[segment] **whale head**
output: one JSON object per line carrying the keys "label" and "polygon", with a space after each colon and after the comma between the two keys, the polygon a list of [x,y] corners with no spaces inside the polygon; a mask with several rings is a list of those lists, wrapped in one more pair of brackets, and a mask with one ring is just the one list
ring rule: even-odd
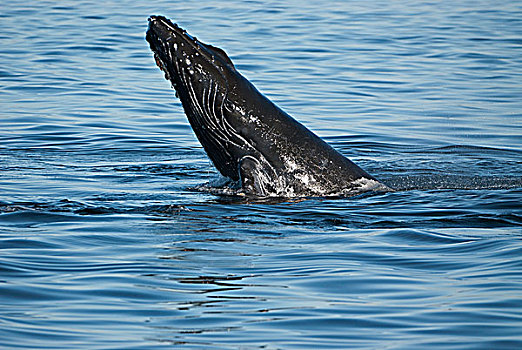
{"label": "whale head", "polygon": [[249,94],[258,92],[242,75],[237,72],[232,62],[225,52],[219,48],[203,43],[163,16],[150,16],[146,38],[154,55],[156,63],[165,74],[165,78],[170,81],[182,104],[191,126],[212,162],[223,175],[234,180],[240,180],[240,161],[245,157],[259,158],[259,152],[254,145],[256,143],[246,136],[252,134],[247,120],[243,89],[247,89]]}

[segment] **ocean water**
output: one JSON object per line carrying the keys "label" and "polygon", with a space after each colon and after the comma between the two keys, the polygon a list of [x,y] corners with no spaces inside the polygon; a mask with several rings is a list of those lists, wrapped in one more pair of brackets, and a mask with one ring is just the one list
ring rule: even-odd
{"label": "ocean water", "polygon": [[[2,3],[0,44],[0,349],[324,349],[522,349],[522,5],[516,1],[221,1],[47,1],[23,2],[18,0]],[[349,198],[313,198],[283,201],[252,201],[196,189],[220,178],[193,134],[178,100],[156,65],[144,37],[149,14],[164,14],[204,42],[224,48],[241,72],[278,105],[396,192],[369,193]]]}

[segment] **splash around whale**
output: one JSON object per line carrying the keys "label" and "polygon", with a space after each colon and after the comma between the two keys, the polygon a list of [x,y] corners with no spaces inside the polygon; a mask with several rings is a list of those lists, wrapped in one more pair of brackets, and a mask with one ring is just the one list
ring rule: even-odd
{"label": "splash around whale", "polygon": [[390,189],[345,157],[300,123],[279,108],[260,92],[236,70],[231,60],[222,49],[203,43],[163,16],[150,16],[146,37],[158,65],[172,85],[181,102],[192,129],[209,157],[220,173],[237,184],[236,194],[260,197],[348,196],[367,191],[385,191]]}

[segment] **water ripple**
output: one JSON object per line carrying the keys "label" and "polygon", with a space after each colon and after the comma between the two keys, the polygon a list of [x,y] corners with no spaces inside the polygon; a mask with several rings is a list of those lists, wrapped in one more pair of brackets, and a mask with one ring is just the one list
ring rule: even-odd
{"label": "water ripple", "polygon": [[[522,349],[521,188],[522,143],[520,138],[522,9],[515,0],[492,6],[490,1],[378,2],[262,1],[236,1],[206,0],[200,3],[159,1],[153,3],[40,1],[25,7],[18,2],[3,3],[0,63],[0,348],[54,349],[269,348]],[[166,14],[203,40],[225,49],[241,72],[274,102],[395,191],[384,193],[368,193],[350,198],[324,198],[255,200],[215,194],[207,190],[221,179],[192,132],[180,104],[155,64],[144,38],[148,15]]]}

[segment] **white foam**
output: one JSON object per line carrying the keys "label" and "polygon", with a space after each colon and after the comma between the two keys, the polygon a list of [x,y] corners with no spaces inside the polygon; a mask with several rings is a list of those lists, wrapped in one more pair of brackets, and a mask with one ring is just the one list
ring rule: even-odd
{"label": "white foam", "polygon": [[293,172],[298,169],[298,167],[297,163],[290,159],[286,159],[286,168],[287,168],[289,172]]}
{"label": "white foam", "polygon": [[[335,192],[330,191],[317,183],[308,175],[296,176],[295,180],[302,181],[303,184],[307,183],[308,190],[304,193],[300,192],[296,193],[296,189],[290,185],[285,185],[286,181],[279,179],[273,181],[263,176],[260,182],[269,181],[270,185],[275,186],[274,192],[265,193],[264,198],[295,198],[318,197],[349,197],[358,195],[362,193],[371,191],[376,192],[386,192],[394,190],[375,180],[364,178],[358,179],[348,184],[346,188]],[[208,192],[219,195],[240,196],[246,196],[239,182],[233,181],[224,177],[219,177],[205,184],[199,185],[194,188],[199,191]]]}
{"label": "white foam", "polygon": [[357,188],[360,192],[371,191],[391,191],[392,189],[377,181],[372,179],[362,178],[361,178],[354,181],[353,184],[357,186]]}

